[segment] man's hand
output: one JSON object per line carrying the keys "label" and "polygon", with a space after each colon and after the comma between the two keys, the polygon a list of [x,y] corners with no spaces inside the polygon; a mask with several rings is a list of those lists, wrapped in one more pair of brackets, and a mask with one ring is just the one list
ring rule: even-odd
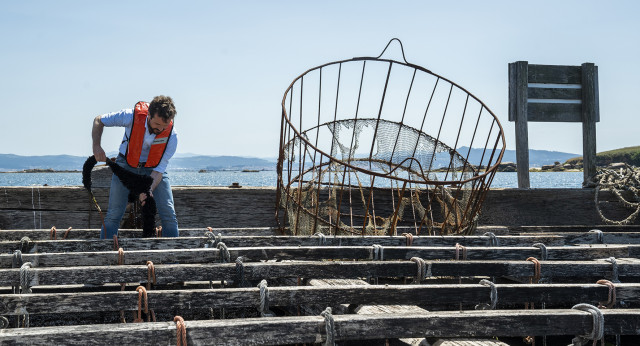
{"label": "man's hand", "polygon": [[93,149],[93,153],[95,157],[98,162],[106,162],[107,159],[104,150],[100,147],[102,146],[94,146]]}
{"label": "man's hand", "polygon": [[[147,194],[146,193],[142,193],[139,195],[139,199],[140,201],[142,206],[144,206],[147,198]],[[153,197],[153,195],[152,191],[150,191],[148,192],[150,197]]]}

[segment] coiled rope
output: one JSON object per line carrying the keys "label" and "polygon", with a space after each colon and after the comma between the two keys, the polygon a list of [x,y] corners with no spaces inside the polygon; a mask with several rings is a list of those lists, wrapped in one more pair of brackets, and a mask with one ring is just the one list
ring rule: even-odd
{"label": "coiled rope", "polygon": [[601,310],[594,306],[589,304],[578,304],[574,306],[573,305],[572,309],[588,312],[592,315],[593,323],[593,329],[589,334],[578,336],[572,339],[573,345],[579,346],[580,345],[586,345],[589,340],[593,340],[593,345],[595,346],[598,340],[602,339],[604,335],[604,316],[601,311]]}
{"label": "coiled rope", "polygon": [[597,280],[596,284],[608,286],[609,290],[608,295],[608,300],[605,302],[599,302],[599,304],[598,308],[613,308],[615,305],[617,299],[616,298],[616,287],[611,281],[607,280]]}
{"label": "coiled rope", "polygon": [[[594,200],[599,217],[607,224],[626,225],[631,224],[635,221],[640,211],[640,198],[639,194],[640,184],[640,168],[634,167],[626,164],[618,170],[604,168],[599,170],[594,177],[585,182],[585,187],[595,187]],[[630,209],[635,209],[631,214],[624,219],[619,221],[609,219],[604,216],[599,204],[599,191],[611,191],[625,208]],[[619,191],[627,191],[631,193],[635,202],[627,201]]]}
{"label": "coiled rope", "polygon": [[187,346],[186,327],[186,325],[184,319],[180,316],[175,316],[174,318],[174,322],[176,322],[177,345],[178,346]]}
{"label": "coiled rope", "polygon": [[332,309],[328,306],[322,313],[321,311],[321,316],[325,318],[326,340],[323,346],[335,346],[335,326],[334,319],[332,313]]}
{"label": "coiled rope", "polygon": [[485,236],[489,237],[488,242],[488,246],[491,247],[497,247],[499,246],[499,242],[497,237],[496,236],[493,232],[487,232],[482,235]]}
{"label": "coiled rope", "polygon": [[261,317],[271,317],[276,316],[269,309],[269,292],[268,288],[267,281],[263,279],[258,286],[260,293],[260,301],[259,310]]}
{"label": "coiled rope", "polygon": [[485,279],[482,279],[479,283],[480,285],[487,286],[491,288],[490,295],[490,301],[491,301],[490,305],[488,304],[480,304],[476,306],[476,309],[480,310],[484,310],[489,309],[494,310],[497,304],[498,298],[497,288],[495,284],[495,283]]}
{"label": "coiled rope", "polygon": [[604,260],[612,264],[612,276],[610,281],[611,281],[614,283],[620,283],[619,277],[618,266],[617,261],[615,257],[611,257]]}
{"label": "coiled rope", "polygon": [[541,252],[541,260],[546,261],[548,258],[548,251],[544,243],[535,243],[531,246],[538,248],[540,248]]}
{"label": "coiled rope", "polygon": [[230,262],[230,253],[225,243],[221,242],[218,242],[217,245],[217,249],[221,250],[220,251],[220,259],[221,263],[226,263]]}
{"label": "coiled rope", "polygon": [[[413,257],[409,260],[417,264],[417,273],[414,279],[413,283],[418,284],[419,284],[426,278],[427,274],[427,265],[425,260],[421,258],[417,257]],[[429,274],[431,271],[431,263],[429,263]]]}

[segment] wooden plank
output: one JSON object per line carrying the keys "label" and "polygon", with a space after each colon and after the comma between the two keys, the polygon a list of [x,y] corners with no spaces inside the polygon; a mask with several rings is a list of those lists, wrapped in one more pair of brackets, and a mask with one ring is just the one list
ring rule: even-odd
{"label": "wooden plank", "polygon": [[[286,262],[244,262],[244,272],[247,280],[256,280],[280,278],[355,279],[366,277],[412,277],[416,275],[417,266],[414,262],[406,261],[358,261]],[[69,285],[90,283],[137,283],[146,281],[148,272],[147,265],[75,266],[70,265],[66,267],[36,267],[29,270],[30,286]],[[496,260],[450,261],[431,260],[427,262],[434,277],[443,276],[498,276],[529,277],[534,275],[534,263],[523,260]],[[236,264],[211,264],[155,264],[156,279],[159,285],[188,281],[237,280]],[[612,264],[603,260],[595,261],[542,261],[541,272],[542,278],[580,277],[585,280],[595,280],[599,278],[610,278],[612,274]],[[623,278],[640,278],[640,261],[620,258],[617,260],[619,276]],[[14,286],[20,284],[20,269],[0,269],[0,287]]]}
{"label": "wooden plank", "polygon": [[527,95],[528,99],[547,99],[578,100],[582,100],[582,90],[579,88],[550,88],[528,87]]}
{"label": "wooden plank", "polygon": [[536,103],[528,102],[528,109],[527,120],[530,122],[582,122],[582,114],[581,116],[582,105],[573,103]]}
{"label": "wooden plank", "polygon": [[[482,311],[447,312],[431,312],[424,314],[357,315],[334,315],[335,340],[362,340],[415,337],[455,337],[545,335],[583,335],[592,332],[593,317],[590,313],[576,310],[533,310],[521,311],[502,310]],[[186,321],[187,344],[223,345],[318,343],[326,339],[324,320],[321,316],[301,316],[220,320]],[[130,344],[139,343],[141,339],[150,344],[173,344],[176,339],[175,322],[157,322],[153,323],[139,323],[6,329],[0,335],[0,343],[16,345],[41,344]],[[640,311],[636,309],[604,310],[604,334],[638,335],[637,322],[640,317]]]}
{"label": "wooden plank", "polygon": [[529,158],[528,135],[528,126],[527,122],[529,113],[527,99],[527,86],[528,64],[526,61],[518,61],[510,67],[510,80],[512,76],[514,80],[509,84],[515,90],[509,93],[514,97],[514,111],[513,118],[515,122],[516,140],[516,159],[518,182],[518,188],[523,188],[527,189],[530,187],[529,172]]}
{"label": "wooden plank", "polygon": [[[597,229],[602,223],[595,209],[593,189],[491,189],[487,193],[479,220],[479,225],[516,227],[523,225],[589,225]],[[180,228],[204,228],[208,226],[223,228],[254,227],[270,226],[275,219],[273,212],[276,192],[275,188],[262,188],[254,190],[247,188],[238,189],[233,194],[219,195],[211,194],[210,189],[199,187],[182,187],[174,191],[175,206],[187,206],[198,201],[199,209],[178,211]],[[87,211],[73,211],[73,201],[86,198],[86,192],[79,188],[65,187],[41,187],[43,209],[52,208],[56,205],[66,206],[68,200],[70,204],[68,211],[36,211],[37,223],[42,212],[42,225],[48,229],[53,225],[63,230],[68,227],[83,228],[87,221]],[[0,229],[32,229],[34,224],[31,202],[31,188],[21,187],[0,187],[0,195],[7,193],[9,199],[0,199]],[[610,192],[603,192],[600,196],[600,200],[610,200],[611,206],[620,205],[611,210],[610,218],[622,219],[628,216],[628,210],[618,203]],[[376,211],[393,213],[389,193],[376,193]],[[232,210],[211,205],[211,198],[221,199],[217,202],[228,205]],[[206,214],[206,223],[190,217],[189,213]],[[6,211],[7,204],[11,208],[19,206],[17,199],[24,199],[21,211]],[[92,217],[92,228],[98,228],[100,222],[97,212]],[[633,223],[640,226],[640,217]],[[251,205],[250,209],[246,208],[247,203]],[[47,188],[47,194],[42,193]]]}
{"label": "wooden plank", "polygon": [[[232,235],[219,238],[229,247],[300,246],[372,246],[376,244],[384,246],[406,246],[408,239],[403,236],[331,236],[323,238],[316,236],[238,236]],[[34,253],[82,252],[109,251],[114,248],[114,240],[104,240],[92,239],[90,240],[40,240],[23,243],[19,241],[0,241],[0,253],[9,253],[20,248],[23,254]],[[134,250],[147,250],[201,248],[205,247],[208,243],[208,237],[178,237],[176,238],[122,238],[118,239],[118,245],[127,251]],[[487,236],[412,236],[412,246],[434,246],[439,247],[460,245],[467,246],[491,246],[491,238]],[[536,236],[495,236],[499,246],[527,246],[537,243],[543,243],[547,246],[561,246],[567,244],[563,237],[543,233]],[[588,233],[576,239],[574,234],[572,243],[595,244],[599,243],[596,233]],[[632,237],[619,237],[626,244]],[[640,232],[634,238],[640,244]]]}
{"label": "wooden plank", "polygon": [[[298,246],[269,247],[229,248],[232,262],[239,256],[243,256],[247,261],[268,260],[272,259],[283,260],[359,259],[374,259],[374,247],[362,246],[345,246],[341,247],[319,246],[310,247]],[[219,250],[206,248],[192,249],[134,250],[125,252],[125,264],[143,264],[150,260],[156,264],[179,263],[209,263],[219,261]],[[92,266],[115,265],[117,261],[117,251],[97,252],[51,253],[22,254],[23,262],[32,262],[35,267],[77,266]],[[549,260],[583,260],[613,257],[619,258],[636,257],[640,254],[640,247],[633,245],[593,245],[589,247],[547,247]],[[541,249],[534,247],[466,247],[468,260],[489,260],[493,259],[514,260],[531,257],[540,257]],[[455,259],[456,247],[422,247],[390,246],[383,249],[385,260],[409,259],[413,257],[428,259]],[[10,268],[13,260],[13,254],[0,254],[0,268]]]}
{"label": "wooden plank", "polygon": [[530,64],[528,71],[528,83],[540,83],[563,84],[582,84],[582,75],[580,66],[545,65]]}
{"label": "wooden plank", "polygon": [[[32,240],[50,240],[51,236],[50,229],[32,229],[26,230],[0,230],[0,241],[20,241],[24,236],[28,237]],[[265,236],[278,235],[279,233],[274,227],[248,227],[246,228],[217,228],[213,229],[214,235],[219,233],[223,236]],[[67,235],[67,239],[71,240],[76,239],[88,239],[95,240],[99,239],[100,233],[100,229],[77,229],[73,228]],[[182,228],[178,231],[181,237],[199,237],[208,231],[206,228]],[[117,235],[121,238],[138,238],[142,239],[142,229],[120,229]],[[62,240],[67,229],[63,228],[56,231],[56,239]]]}
{"label": "wooden plank", "polygon": [[583,86],[582,101],[583,105],[581,115],[583,134],[583,166],[584,182],[590,181],[596,173],[596,122],[599,121],[598,81],[597,74],[597,67],[592,63],[584,63],[582,66],[582,72]]}

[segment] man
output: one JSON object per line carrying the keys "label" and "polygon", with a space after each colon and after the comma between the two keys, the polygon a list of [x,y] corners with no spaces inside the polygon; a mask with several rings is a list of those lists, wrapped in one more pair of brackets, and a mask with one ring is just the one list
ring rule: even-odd
{"label": "man", "polygon": [[[171,188],[166,171],[169,160],[175,153],[177,146],[177,135],[173,127],[173,120],[176,114],[176,110],[171,97],[161,95],[156,97],[148,104],[142,101],[137,103],[134,108],[97,116],[94,120],[92,129],[93,151],[96,161],[106,161],[107,157],[101,145],[101,139],[104,127],[125,127],[125,131],[116,162],[120,166],[129,171],[137,174],[150,176],[153,180],[150,194],[155,200],[162,224],[162,234],[166,237],[178,237],[178,225]],[[110,239],[118,233],[118,229],[127,205],[129,191],[115,175],[112,175],[108,209],[101,235],[101,239]],[[143,205],[146,196],[143,192],[139,197]]]}

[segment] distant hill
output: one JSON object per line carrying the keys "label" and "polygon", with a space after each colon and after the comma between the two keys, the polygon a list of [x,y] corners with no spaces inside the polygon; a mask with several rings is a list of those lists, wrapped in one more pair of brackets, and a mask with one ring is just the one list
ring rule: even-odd
{"label": "distant hill", "polygon": [[[195,156],[181,157],[177,154],[176,157],[172,158],[169,164],[168,170],[198,170],[202,169],[211,170],[240,170],[244,169],[261,170],[276,170],[276,161],[258,158],[253,158],[234,156]],[[9,154],[0,154],[0,171],[19,171],[29,169],[77,170],[81,170],[84,163],[87,157],[82,156],[60,155],[30,156],[24,156]],[[109,153],[110,158],[116,155],[113,153]]]}
{"label": "distant hill", "polygon": [[[272,158],[267,159],[235,156],[212,156],[188,154],[177,154],[169,163],[168,170],[239,170],[247,169],[256,170],[276,170],[276,159]],[[76,170],[80,170],[87,157],[81,156],[59,155],[31,156],[22,156],[10,154],[0,154],[0,171],[19,171],[29,169]],[[530,150],[530,166],[535,167],[552,164],[557,161],[563,162],[571,158],[575,158],[578,154],[540,150]],[[434,161],[433,167],[448,166],[449,157],[448,153],[439,153]],[[471,163],[479,162],[483,150],[478,148],[472,148],[469,154]],[[516,162],[515,150],[506,150],[502,162]],[[468,148],[462,147],[457,150],[461,155],[466,156]],[[112,152],[107,154],[112,157],[118,154]]]}
{"label": "distant hill", "polygon": [[[573,157],[577,156],[577,154],[563,152],[529,149],[529,163],[530,167],[540,167],[543,165],[547,165],[554,164],[554,162],[563,162]],[[483,149],[477,148],[472,148],[469,157],[469,162],[474,163],[479,162],[483,152]],[[502,162],[516,162],[516,150],[505,150]],[[461,147],[458,151],[461,155],[465,156],[468,150],[468,147]],[[485,155],[484,162],[487,163],[487,155]]]}
{"label": "distant hill", "polygon": [[[629,164],[629,165],[640,166],[640,146],[636,146],[632,147],[628,147],[607,151],[601,152],[596,154],[596,165],[601,166],[606,166],[612,163],[623,162]],[[568,159],[566,163],[577,164],[582,163],[582,156],[579,156]]]}

